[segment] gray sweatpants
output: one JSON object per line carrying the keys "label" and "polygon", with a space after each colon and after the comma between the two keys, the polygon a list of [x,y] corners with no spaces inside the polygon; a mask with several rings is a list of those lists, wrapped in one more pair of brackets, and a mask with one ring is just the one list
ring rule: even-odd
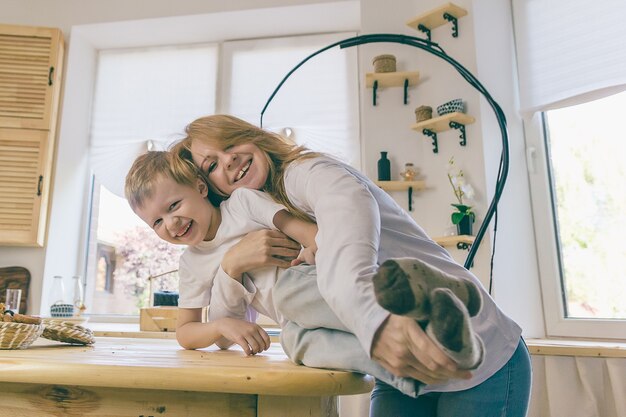
{"label": "gray sweatpants", "polygon": [[413,379],[397,377],[389,372],[366,354],[355,335],[343,325],[330,308],[319,292],[315,266],[300,265],[288,269],[279,277],[273,289],[273,298],[276,308],[283,316],[287,322],[282,328],[280,339],[283,348],[291,360],[298,364],[303,364],[310,367],[327,368],[353,371],[371,375],[409,396],[416,397],[421,383]]}

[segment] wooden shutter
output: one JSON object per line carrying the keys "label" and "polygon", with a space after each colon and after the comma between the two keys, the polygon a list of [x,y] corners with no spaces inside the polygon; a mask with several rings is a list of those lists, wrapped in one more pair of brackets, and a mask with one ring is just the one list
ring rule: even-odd
{"label": "wooden shutter", "polygon": [[[36,242],[38,238],[40,221],[46,217],[47,202],[49,180],[44,182],[42,158],[46,153],[46,148],[48,141],[48,131],[20,129],[0,129],[0,229],[2,233],[4,243],[22,244]],[[44,178],[50,178],[48,174]]]}
{"label": "wooden shutter", "polygon": [[50,129],[55,117],[53,102],[58,100],[55,94],[54,82],[60,80],[58,64],[60,50],[58,46],[60,37],[60,31],[53,29],[0,25],[0,126],[7,127],[42,129]]}
{"label": "wooden shutter", "polygon": [[44,246],[53,161],[63,53],[62,33],[57,29],[4,25],[0,24],[0,245]]}

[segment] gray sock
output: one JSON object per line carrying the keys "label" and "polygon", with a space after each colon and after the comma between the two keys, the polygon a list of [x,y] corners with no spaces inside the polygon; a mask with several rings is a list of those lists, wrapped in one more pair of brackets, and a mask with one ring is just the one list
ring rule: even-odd
{"label": "gray sock", "polygon": [[430,293],[437,288],[449,288],[465,306],[470,316],[476,316],[482,307],[482,296],[476,285],[471,280],[457,278],[417,259],[409,258],[399,258],[385,261],[373,278],[374,288],[378,303],[387,310],[395,314],[414,318],[419,321],[428,320],[431,308]]}
{"label": "gray sock", "polygon": [[433,341],[452,359],[458,364],[460,369],[476,369],[482,362],[484,355],[484,346],[482,340],[472,329],[469,315],[465,306],[452,291],[446,288],[438,288],[432,291],[430,298],[432,307],[429,321],[426,327],[426,332]]}

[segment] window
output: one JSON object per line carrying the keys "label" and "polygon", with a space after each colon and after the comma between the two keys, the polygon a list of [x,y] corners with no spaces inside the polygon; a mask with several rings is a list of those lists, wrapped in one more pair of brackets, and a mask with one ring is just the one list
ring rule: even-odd
{"label": "window", "polygon": [[90,256],[88,264],[86,305],[90,314],[136,315],[139,308],[147,306],[149,294],[149,277],[176,269],[182,248],[162,242],[131,210],[123,196],[124,177],[135,157],[147,150],[149,146],[160,148],[181,137],[184,125],[191,119],[215,111],[217,68],[217,45],[211,44],[173,47],[109,50],[99,52],[91,129],[91,164],[95,177],[92,203],[95,234],[91,239],[89,253],[96,251],[96,256]]}
{"label": "window", "polygon": [[[626,179],[622,168],[623,136],[618,109],[626,103],[624,92],[626,85],[626,50],[622,47],[626,26],[617,24],[626,11],[626,2],[611,0],[590,3],[583,0],[512,0],[520,109],[524,118],[525,136],[543,307],[548,337],[574,337],[623,338],[626,333],[626,305],[623,300],[623,268],[618,264],[625,254],[617,240],[625,230],[620,214],[624,201],[624,187],[619,185]],[[569,12],[553,19],[566,6]]]}
{"label": "window", "polygon": [[[291,75],[274,98],[264,115],[264,127],[279,132],[289,129],[293,140],[314,150],[334,155],[357,167],[360,165],[360,148],[358,128],[358,86],[356,48],[341,49],[336,47],[313,58]],[[224,91],[220,98],[220,110],[237,116],[258,125],[260,113],[268,98],[285,75],[303,59],[319,49],[356,34],[335,34],[227,42],[223,46],[223,58],[221,63]],[[255,77],[250,76],[252,67]]]}
{"label": "window", "polygon": [[[626,147],[621,121],[623,110],[626,106],[626,91],[604,98],[578,105],[544,112],[542,117],[545,136],[545,146],[541,153],[545,156],[547,177],[533,182],[535,189],[546,184],[549,198],[544,207],[551,207],[550,212],[534,210],[537,220],[536,230],[548,331],[552,336],[621,337],[626,333],[626,290],[623,261],[626,257],[626,251],[621,241],[626,232],[626,218],[623,213],[626,202],[626,168],[623,163]],[[541,226],[547,216],[552,226],[547,229]],[[552,237],[545,230],[554,230]],[[533,197],[540,195],[534,190]]]}
{"label": "window", "polygon": [[[298,62],[311,53],[333,42],[354,35],[344,33],[230,42],[218,44],[99,51],[99,56],[91,126],[91,163],[94,181],[86,296],[87,313],[109,315],[137,315],[140,308],[148,304],[150,281],[156,286],[154,290],[177,290],[177,274],[167,274],[157,280],[147,278],[176,269],[183,248],[162,242],[132,211],[123,197],[124,178],[136,156],[153,147],[163,149],[183,135],[185,125],[197,117],[214,113],[231,113],[258,125],[261,110],[267,98],[283,76]],[[264,127],[284,133],[290,130],[295,141],[319,151],[333,152],[358,167],[360,160],[358,125],[358,87],[356,51],[328,52],[328,57],[313,62],[284,88],[266,116]]]}

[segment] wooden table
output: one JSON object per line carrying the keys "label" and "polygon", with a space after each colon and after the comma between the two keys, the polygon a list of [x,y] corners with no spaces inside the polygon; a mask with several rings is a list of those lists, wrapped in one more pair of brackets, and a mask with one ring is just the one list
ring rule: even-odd
{"label": "wooden table", "polygon": [[99,337],[93,347],[71,346],[41,339],[26,350],[0,350],[0,411],[2,416],[48,416],[67,417],[90,416],[125,416],[142,417],[155,416],[196,417],[227,416],[288,417],[337,415],[336,396],[369,392],[374,384],[371,377],[348,372],[309,368],[292,364],[277,343],[262,354],[248,357],[238,348],[222,351],[216,348],[191,351],[181,349],[175,340],[158,339],[111,338]]}

